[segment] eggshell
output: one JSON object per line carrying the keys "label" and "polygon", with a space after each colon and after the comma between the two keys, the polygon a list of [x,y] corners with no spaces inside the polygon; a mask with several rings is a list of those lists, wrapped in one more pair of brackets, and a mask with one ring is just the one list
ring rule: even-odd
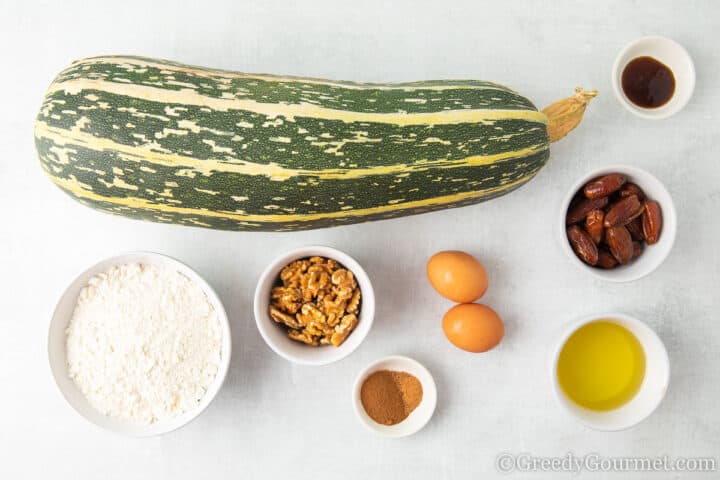
{"label": "eggshell", "polygon": [[469,303],[457,305],[449,310],[443,318],[443,331],[450,342],[460,349],[475,353],[484,352],[493,348],[499,344],[504,335],[504,325],[502,320],[495,311],[485,305]]}
{"label": "eggshell", "polygon": [[469,303],[477,300],[483,296],[488,287],[488,278],[486,270],[480,262],[473,256],[461,251],[443,251],[432,256],[427,264],[427,276],[434,289],[441,295],[457,303]]}

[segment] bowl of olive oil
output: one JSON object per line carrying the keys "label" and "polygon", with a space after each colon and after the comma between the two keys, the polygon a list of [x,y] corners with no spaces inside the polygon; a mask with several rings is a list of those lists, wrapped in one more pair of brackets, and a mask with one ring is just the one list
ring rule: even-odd
{"label": "bowl of olive oil", "polygon": [[561,405],[583,423],[595,429],[609,431],[626,429],[635,425],[647,417],[658,407],[665,395],[669,381],[669,359],[663,343],[654,331],[638,319],[620,313],[611,313],[586,317],[574,322],[564,330],[553,353],[552,364],[552,374],[554,390]]}

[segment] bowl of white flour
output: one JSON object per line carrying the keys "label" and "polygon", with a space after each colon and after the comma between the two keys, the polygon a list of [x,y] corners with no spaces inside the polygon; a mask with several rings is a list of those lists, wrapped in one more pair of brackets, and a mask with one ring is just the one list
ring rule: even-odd
{"label": "bowl of white flour", "polygon": [[190,422],[206,409],[221,387],[229,367],[231,352],[230,328],[224,307],[214,290],[190,267],[170,257],[150,252],[135,252],[123,254],[101,261],[80,274],[61,296],[51,320],[48,339],[48,355],[53,376],[64,398],[84,418],[105,429],[132,436],[152,436],[170,432]]}

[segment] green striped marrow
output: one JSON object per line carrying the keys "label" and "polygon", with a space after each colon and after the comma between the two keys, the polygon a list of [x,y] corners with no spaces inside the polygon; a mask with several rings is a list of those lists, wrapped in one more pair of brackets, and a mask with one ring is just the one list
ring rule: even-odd
{"label": "green striped marrow", "polygon": [[285,231],[327,227],[409,215],[472,204],[508,193],[530,180],[548,160],[550,141],[576,126],[592,93],[582,91],[540,113],[528,99],[499,84],[470,80],[450,80],[387,84],[371,84],[229,72],[140,57],[107,56],[77,61],[58,75],[45,96],[35,125],[35,141],[42,167],[53,182],[81,203],[102,211],[145,220],[231,230]]}

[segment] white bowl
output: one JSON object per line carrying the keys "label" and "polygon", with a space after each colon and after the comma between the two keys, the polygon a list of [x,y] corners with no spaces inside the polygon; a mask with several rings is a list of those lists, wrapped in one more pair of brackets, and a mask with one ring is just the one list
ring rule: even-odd
{"label": "white bowl", "polygon": [[[325,246],[306,246],[285,253],[276,258],[261,274],[254,294],[254,311],[256,324],[261,335],[270,348],[280,356],[294,363],[309,365],[323,365],[337,361],[349,355],[360,345],[369,332],[373,322],[375,311],[375,297],[370,279],[358,262],[348,255],[336,249]],[[357,326],[340,346],[336,347],[330,345],[314,347],[290,339],[284,326],[278,324],[269,316],[269,303],[272,289],[278,281],[280,271],[292,261],[315,256],[319,256],[336,260],[354,274],[361,292],[361,302],[359,319]]]}
{"label": "white bowl", "polygon": [[[679,44],[671,39],[659,36],[648,36],[636,40],[626,46],[619,54],[614,63],[612,71],[612,85],[618,99],[623,106],[635,115],[647,119],[661,119],[669,117],[680,111],[689,102],[694,90],[696,77],[694,65],[692,59],[686,50]],[[643,56],[653,57],[671,69],[675,78],[675,90],[671,99],[665,104],[657,108],[643,108],[633,103],[624,93],[621,80],[622,74],[627,64],[634,59]]]}
{"label": "white bowl", "polygon": [[[597,430],[614,431],[630,428],[645,419],[659,406],[667,391],[670,373],[669,359],[664,344],[652,329],[638,319],[619,313],[607,313],[609,314],[588,316],[580,319],[567,326],[559,337],[552,354],[551,367],[551,376],[554,393],[562,407],[587,426]],[[626,328],[638,339],[645,353],[645,375],[639,390],[629,402],[615,409],[606,411],[595,411],[583,408],[567,397],[560,386],[557,374],[558,359],[563,346],[571,335],[582,326],[597,320],[611,321]]]}
{"label": "white bowl", "polygon": [[[648,172],[639,168],[627,165],[612,165],[591,171],[576,182],[570,189],[564,198],[559,210],[558,227],[560,245],[574,264],[600,278],[615,282],[627,282],[639,279],[649,274],[661,265],[672,249],[675,240],[677,224],[676,211],[673,201],[669,193],[662,183],[654,176]],[[627,264],[606,270],[590,266],[586,264],[576,256],[569,243],[567,238],[565,221],[568,208],[575,194],[580,191],[584,184],[593,179],[610,173],[621,173],[627,176],[629,182],[636,183],[645,193],[648,199],[657,201],[662,209],[663,225],[658,242],[653,245],[644,245],[644,249],[641,255]]]}
{"label": "white bowl", "polygon": [[[97,426],[114,432],[137,437],[143,437],[164,434],[184,426],[202,413],[212,401],[222,386],[230,364],[231,350],[231,334],[226,312],[219,298],[210,285],[188,266],[170,257],[150,252],[132,252],[118,255],[104,260],[92,266],[80,274],[69,286],[62,295],[56,307],[49,327],[48,348],[50,367],[56,383],[67,402],[83,417]],[[66,330],[76,305],[78,295],[81,290],[93,276],[105,272],[112,267],[129,263],[138,263],[157,266],[175,270],[182,274],[201,287],[217,314],[223,334],[221,355],[222,361],[216,377],[195,409],[169,419],[164,419],[152,424],[145,425],[114,417],[106,416],[91,405],[68,374],[68,367],[66,355]]]}
{"label": "white bowl", "polygon": [[[404,437],[415,433],[424,427],[432,417],[437,404],[437,390],[433,377],[425,367],[413,359],[402,356],[390,356],[374,362],[360,372],[354,384],[352,396],[354,410],[361,423],[374,432],[387,437]],[[362,404],[360,395],[362,386],[368,376],[379,370],[401,371],[413,375],[420,381],[423,391],[421,402],[406,419],[397,424],[389,426],[378,423],[368,416]]]}

